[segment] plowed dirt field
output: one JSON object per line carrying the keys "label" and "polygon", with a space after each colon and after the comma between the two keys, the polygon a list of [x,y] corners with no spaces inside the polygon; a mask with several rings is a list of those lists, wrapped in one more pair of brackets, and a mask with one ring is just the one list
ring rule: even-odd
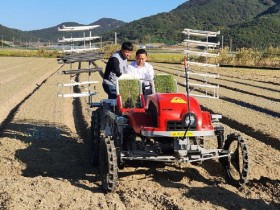
{"label": "plowed dirt field", "polygon": [[[57,96],[61,88],[56,84],[69,82],[69,76],[58,74],[62,70],[68,70],[70,66],[57,63],[55,59],[33,58],[10,58],[0,57],[0,121],[1,125],[0,134],[0,209],[134,209],[266,209],[280,209],[280,72],[276,70],[266,70],[227,68],[209,69],[207,73],[220,73],[220,78],[208,82],[220,85],[220,99],[198,99],[204,109],[224,115],[222,121],[227,133],[239,132],[246,141],[249,148],[250,167],[249,182],[245,187],[239,189],[230,185],[225,182],[223,169],[217,161],[205,161],[202,165],[182,164],[145,164],[127,167],[119,171],[118,190],[114,193],[104,194],[97,176],[89,161],[90,111],[87,106],[85,99],[63,99]],[[184,73],[182,66],[176,65],[153,63],[156,73],[164,71],[175,74],[179,83],[184,83],[184,79],[179,75]],[[99,93],[94,100],[98,101],[106,96],[100,83],[95,86]],[[93,77],[97,80],[102,81],[101,75],[94,73]],[[98,61],[97,65],[104,68],[104,62]],[[179,85],[179,91],[184,91],[184,87]],[[196,69],[199,73],[204,70]],[[69,92],[68,88],[63,91]]]}

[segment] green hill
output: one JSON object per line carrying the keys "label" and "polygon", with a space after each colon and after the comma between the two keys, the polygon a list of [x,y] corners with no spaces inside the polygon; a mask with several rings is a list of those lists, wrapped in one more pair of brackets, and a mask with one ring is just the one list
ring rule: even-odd
{"label": "green hill", "polygon": [[[122,40],[135,40],[143,43],[152,42],[163,42],[173,44],[181,42],[184,38],[181,32],[184,28],[191,28],[195,29],[216,31],[220,30],[224,37],[224,41],[225,45],[229,45],[230,41],[233,41],[235,47],[251,47],[280,46],[279,19],[279,0],[220,0],[191,0],[184,3],[168,13],[162,13],[131,22],[122,27],[117,30],[118,38]],[[113,36],[112,32],[103,36],[108,39]],[[263,38],[262,34],[266,34],[266,38]]]}
{"label": "green hill", "polygon": [[[29,34],[33,36],[40,37],[43,41],[47,41],[52,40],[50,41],[55,41],[63,36],[68,37],[70,37],[70,33],[64,32],[60,32],[58,31],[58,27],[62,27],[62,25],[69,26],[82,26],[84,25],[74,22],[65,22],[50,28],[39,30],[35,30],[27,32]],[[110,31],[120,27],[121,26],[125,24],[125,22],[109,18],[103,18],[89,24],[90,25],[99,25],[101,26],[93,30],[93,35],[100,35],[108,31]],[[72,37],[80,37],[84,36],[82,32],[75,32],[71,34],[74,36]]]}
{"label": "green hill", "polygon": [[[70,37],[70,34],[65,32],[59,32],[57,28],[63,26],[61,25],[70,26],[81,26],[83,25],[75,22],[65,22],[55,26],[39,30],[23,31],[15,29],[13,29],[0,25],[0,31],[2,32],[4,40],[9,41],[17,40],[17,41],[21,40],[23,42],[33,41],[47,42],[51,41],[56,42],[59,38],[63,38],[61,36]],[[88,25],[100,25],[100,27],[96,29],[95,28],[93,32],[94,34],[92,35],[100,35],[108,31],[116,29],[125,24],[125,22],[109,18],[103,18],[96,21]],[[75,32],[77,33],[73,33],[73,37],[80,37],[84,35],[80,32]]]}
{"label": "green hill", "polygon": [[231,30],[227,32],[228,37],[233,41],[233,45],[236,45],[236,47],[258,48],[262,48],[270,46],[276,47],[280,45],[280,12],[274,14],[268,15],[263,15],[254,19],[251,21],[234,26]]}
{"label": "green hill", "polygon": [[1,35],[0,40],[1,42],[3,38],[4,41],[8,41],[15,44],[19,44],[20,42],[31,41],[29,40],[37,41],[38,38],[35,36],[34,36],[31,34],[26,33],[20,30],[9,28],[4,26],[0,24],[0,32],[2,32]]}

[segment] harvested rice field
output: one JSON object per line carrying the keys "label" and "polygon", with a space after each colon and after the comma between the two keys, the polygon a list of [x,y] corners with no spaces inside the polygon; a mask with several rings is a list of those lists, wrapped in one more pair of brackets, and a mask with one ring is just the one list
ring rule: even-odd
{"label": "harvested rice field", "polygon": [[[242,188],[237,188],[225,182],[222,168],[217,161],[206,161],[201,165],[185,164],[145,164],[126,167],[119,171],[119,178],[118,187],[115,193],[104,194],[96,172],[96,168],[91,167],[89,153],[90,125],[90,112],[85,99],[59,98],[57,94],[68,89],[63,90],[56,84],[69,82],[69,76],[60,74],[61,70],[69,70],[69,64],[58,64],[55,59],[37,58],[0,57],[0,121],[1,125],[0,134],[0,209],[134,209],[259,209],[280,209],[280,70],[245,69],[231,68],[203,69],[193,69],[197,72],[219,74],[219,78],[209,80],[209,83],[219,85],[219,99],[197,98],[202,108],[211,112],[223,115],[221,122],[225,128],[226,134],[237,132],[246,140],[249,149],[250,167],[248,184]],[[184,92],[184,70],[182,66],[173,64],[152,63],[156,73],[167,72],[174,75],[178,83],[179,91]],[[96,86],[97,94],[94,98],[95,102],[107,97],[101,86],[102,76],[97,72],[93,74],[94,79],[100,81]],[[104,61],[97,61],[96,65],[104,69],[105,65]]]}

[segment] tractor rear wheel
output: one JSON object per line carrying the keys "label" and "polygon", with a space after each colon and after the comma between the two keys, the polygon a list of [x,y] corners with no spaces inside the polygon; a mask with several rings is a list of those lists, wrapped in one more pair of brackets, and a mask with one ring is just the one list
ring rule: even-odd
{"label": "tractor rear wheel", "polygon": [[100,135],[100,116],[98,108],[97,110],[96,110],[92,112],[91,125],[91,163],[94,167],[98,166],[99,160],[99,153]]}
{"label": "tractor rear wheel", "polygon": [[230,152],[230,156],[225,158],[221,158],[221,162],[224,168],[225,167],[226,176],[227,182],[231,184],[238,187],[246,183],[247,183],[248,179],[249,166],[248,149],[246,144],[244,140],[240,135],[234,133],[229,135],[228,135],[224,145],[224,150],[226,150]]}
{"label": "tractor rear wheel", "polygon": [[116,149],[114,143],[110,138],[111,137],[103,137],[100,139],[99,162],[99,173],[101,180],[103,189],[107,192],[112,192],[116,189],[118,176],[118,169],[117,158]]}

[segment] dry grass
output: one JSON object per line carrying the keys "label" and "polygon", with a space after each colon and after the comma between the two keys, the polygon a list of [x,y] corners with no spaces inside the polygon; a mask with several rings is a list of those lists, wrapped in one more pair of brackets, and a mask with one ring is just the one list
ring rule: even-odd
{"label": "dry grass", "polygon": [[2,48],[1,50],[0,48],[0,56],[17,57],[38,57],[53,58],[57,57],[59,55],[58,51],[54,50],[50,50],[40,49],[36,50],[24,49],[6,48]]}
{"label": "dry grass", "polygon": [[221,64],[237,65],[248,66],[270,67],[280,67],[280,48],[273,48],[271,47],[260,51],[261,50],[242,48],[237,50],[234,54],[229,52],[229,48],[226,48],[220,52],[220,57],[216,59],[216,61]]}

